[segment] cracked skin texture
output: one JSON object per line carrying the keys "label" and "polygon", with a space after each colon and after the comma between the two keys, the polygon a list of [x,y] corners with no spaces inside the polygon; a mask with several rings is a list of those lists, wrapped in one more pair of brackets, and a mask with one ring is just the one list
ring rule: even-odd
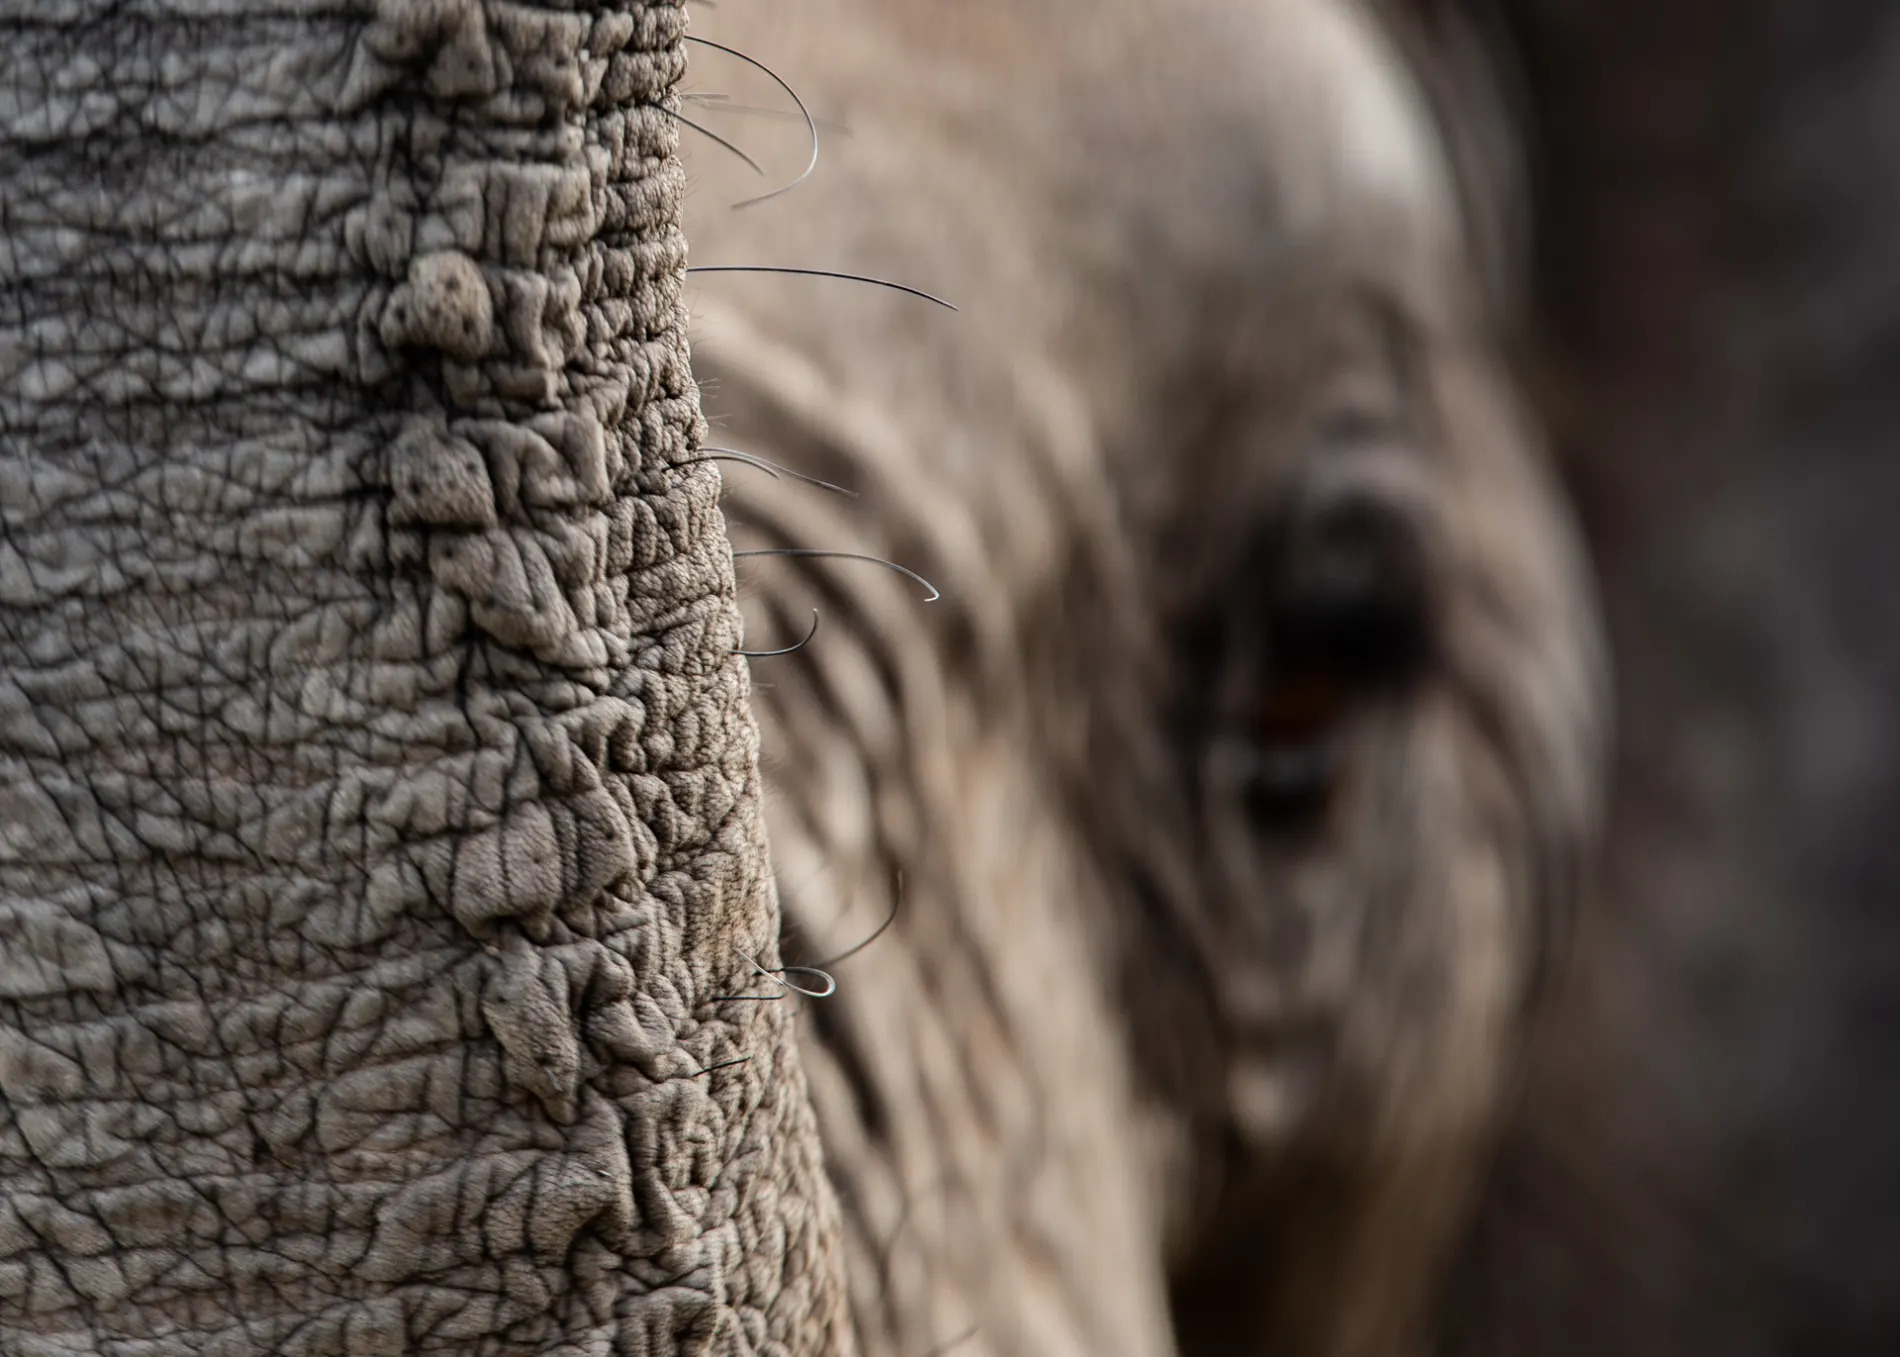
{"label": "cracked skin texture", "polygon": [[677,4],[563,8],[469,0],[337,5],[59,0],[0,14],[0,1058],[0,1349],[10,1357],[172,1357],[847,1352],[831,1249],[832,1205],[784,1006],[730,1002],[776,963],[777,903],[764,852],[754,730],[716,472],[691,457],[703,432],[684,331],[677,127],[663,109],[684,66]]}

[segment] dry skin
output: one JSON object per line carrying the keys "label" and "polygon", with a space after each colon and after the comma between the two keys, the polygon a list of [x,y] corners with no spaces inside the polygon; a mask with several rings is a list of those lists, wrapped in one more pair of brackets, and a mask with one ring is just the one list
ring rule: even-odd
{"label": "dry skin", "polygon": [[57,3],[0,9],[0,1344],[7,1357],[651,1353],[827,1342],[835,1323],[827,1206],[784,1011],[718,1003],[772,963],[778,920],[761,846],[756,752],[715,473],[689,458],[701,427],[685,346],[677,127],[660,106],[685,64],[677,5],[582,12],[457,0],[343,6]]}

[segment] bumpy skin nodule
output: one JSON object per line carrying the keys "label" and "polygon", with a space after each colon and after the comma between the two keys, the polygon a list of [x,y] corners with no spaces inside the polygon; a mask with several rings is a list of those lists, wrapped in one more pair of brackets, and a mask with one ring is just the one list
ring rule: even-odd
{"label": "bumpy skin nodule", "polygon": [[847,1350],[829,1247],[833,1216],[784,1006],[721,999],[756,992],[776,957],[777,907],[763,848],[756,750],[715,471],[690,461],[701,431],[680,300],[682,176],[666,104],[684,64],[677,4],[571,9],[455,0],[351,6],[64,2],[0,16],[0,1350],[17,1355],[787,1352]]}

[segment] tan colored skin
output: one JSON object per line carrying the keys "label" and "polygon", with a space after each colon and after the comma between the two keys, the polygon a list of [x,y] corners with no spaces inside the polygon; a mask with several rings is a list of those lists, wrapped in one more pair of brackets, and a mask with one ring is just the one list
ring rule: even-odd
{"label": "tan colored skin", "polygon": [[475,3],[109,7],[77,1],[11,8],[0,22],[0,1352],[165,1357],[848,1352],[830,1196],[785,1010],[738,1000],[774,962],[778,929],[730,560],[686,349],[677,127],[661,106],[683,70],[683,13],[660,3],[586,11]]}
{"label": "tan colored skin", "polygon": [[[837,132],[814,179],[772,203],[726,211],[759,183],[705,142],[691,148],[698,261],[853,268],[949,295],[960,314],[842,283],[709,279],[694,289],[696,357],[718,438],[860,490],[850,501],[732,468],[726,501],[738,545],[865,550],[922,570],[945,598],[862,564],[743,561],[750,646],[784,645],[822,611],[819,637],[799,655],[757,662],[771,823],[792,953],[822,959],[876,928],[902,871],[902,909],[890,933],[838,968],[839,995],[803,1005],[801,1028],[845,1235],[858,1336],[869,1352],[1394,1354],[1420,1349],[1513,1080],[1525,1008],[1571,907],[1593,822],[1604,707],[1596,634],[1573,541],[1493,351],[1450,178],[1399,64],[1362,15],[1330,0],[1102,5],[819,1],[796,8],[725,4],[701,28],[772,64]],[[1292,692],[1282,614],[1316,579],[1367,562],[1426,640],[1389,681]],[[1263,726],[1297,753],[1334,752],[1298,816],[1255,812],[1236,770],[1260,753]],[[800,129],[724,118],[708,103],[692,109],[790,175],[802,162]],[[703,65],[697,87],[754,102],[769,91],[738,67]]]}

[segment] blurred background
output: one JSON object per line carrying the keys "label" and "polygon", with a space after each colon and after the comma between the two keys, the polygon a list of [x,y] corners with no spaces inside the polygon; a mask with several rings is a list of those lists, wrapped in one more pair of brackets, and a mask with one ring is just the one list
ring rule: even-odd
{"label": "blurred background", "polygon": [[1545,1034],[1529,1111],[1508,1151],[1472,1276],[1496,1350],[1866,1354],[1900,1351],[1900,590],[1900,5],[1875,0],[1515,0],[1403,6],[1427,45],[1492,53],[1526,153],[1529,211],[1522,238],[1531,301],[1524,353],[1596,560],[1616,665],[1620,735],[1610,834],[1578,988]]}

